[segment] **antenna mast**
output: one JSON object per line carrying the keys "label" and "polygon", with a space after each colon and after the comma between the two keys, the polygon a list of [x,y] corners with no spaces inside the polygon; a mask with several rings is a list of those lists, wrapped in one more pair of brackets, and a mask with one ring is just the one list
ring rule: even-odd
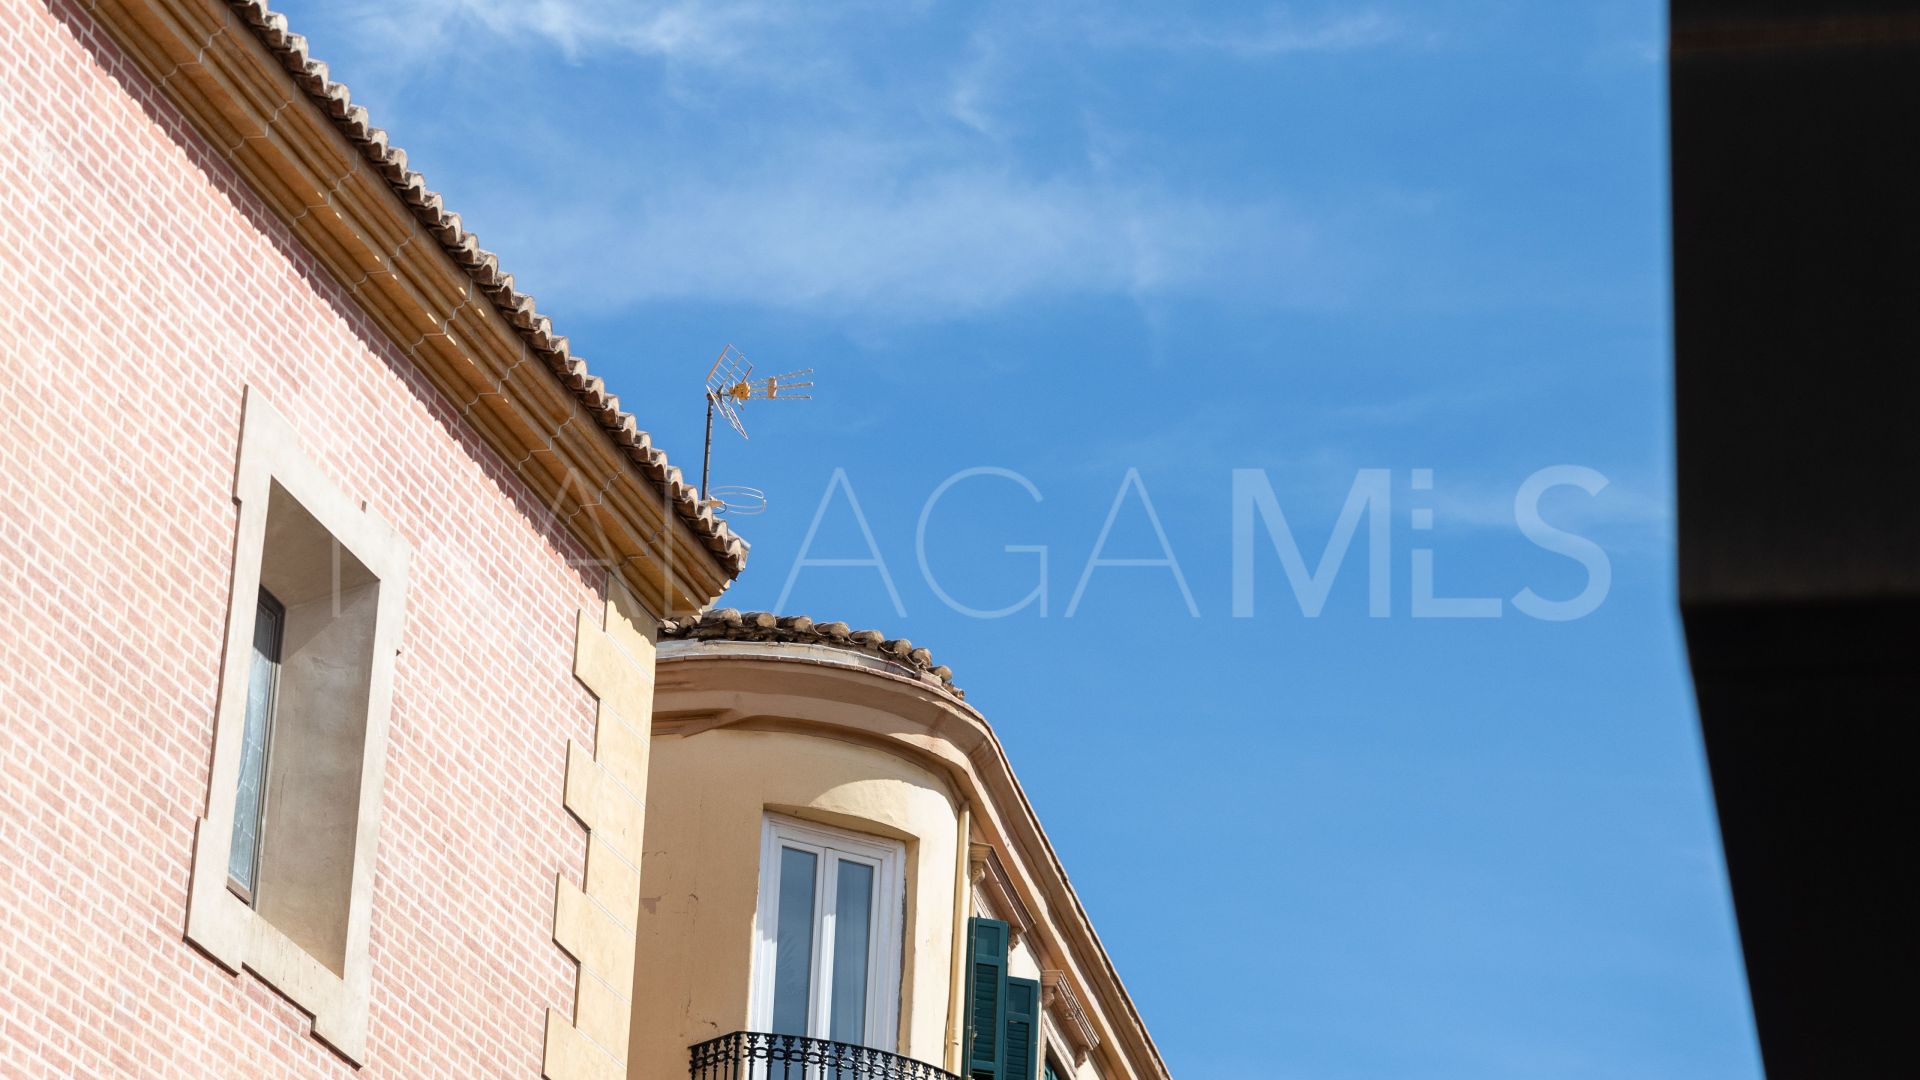
{"label": "antenna mast", "polygon": [[737,486],[714,489],[710,485],[714,416],[717,410],[743,439],[749,438],[740,413],[740,406],[751,400],[808,400],[812,395],[792,392],[812,388],[812,381],[796,381],[811,375],[814,369],[803,369],[761,379],[752,378],[753,365],[730,343],[723,350],[710,369],[705,381],[706,426],[700,489],[701,505],[712,507],[716,513],[755,513],[765,508],[764,494],[757,489]]}

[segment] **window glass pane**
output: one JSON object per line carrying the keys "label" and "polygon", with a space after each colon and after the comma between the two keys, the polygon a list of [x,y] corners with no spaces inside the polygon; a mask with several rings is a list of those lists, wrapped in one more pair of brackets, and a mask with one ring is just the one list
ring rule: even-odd
{"label": "window glass pane", "polygon": [[231,881],[251,893],[254,889],[266,773],[266,758],[280,650],[282,607],[263,591],[257,609],[250,663],[248,689],[228,874]]}
{"label": "window glass pane", "polygon": [[815,917],[815,890],[818,857],[814,853],[792,848],[782,848],[780,859],[772,1031],[777,1034],[805,1036],[811,1034],[808,1029]]}
{"label": "window glass pane", "polygon": [[871,949],[874,899],[874,868],[863,863],[841,860],[838,865],[832,976],[830,1038],[838,1041],[864,1044],[868,993],[869,958]]}

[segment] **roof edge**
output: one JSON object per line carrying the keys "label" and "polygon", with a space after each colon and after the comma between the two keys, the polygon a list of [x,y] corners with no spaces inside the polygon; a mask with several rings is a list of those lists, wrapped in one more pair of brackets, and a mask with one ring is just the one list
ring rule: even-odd
{"label": "roof edge", "polygon": [[781,616],[766,612],[744,612],[726,607],[677,620],[663,620],[659,633],[660,640],[760,642],[827,646],[875,656],[904,667],[933,682],[963,702],[966,694],[954,684],[951,668],[933,663],[931,652],[905,639],[891,639],[879,630],[851,630],[846,622],[816,622],[808,616]]}
{"label": "roof edge", "polygon": [[318,259],[395,345],[407,355],[596,557],[604,558],[661,615],[696,610],[716,598],[744,567],[749,547],[710,508],[551,323],[425,180],[329,70],[264,0],[95,0],[91,14],[227,164]]}

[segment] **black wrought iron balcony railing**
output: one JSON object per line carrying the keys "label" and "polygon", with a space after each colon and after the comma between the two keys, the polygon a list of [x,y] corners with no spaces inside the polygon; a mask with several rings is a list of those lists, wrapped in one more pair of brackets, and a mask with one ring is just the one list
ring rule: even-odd
{"label": "black wrought iron balcony railing", "polygon": [[798,1036],[749,1032],[737,1032],[691,1047],[691,1080],[959,1080],[952,1074],[924,1062],[864,1046]]}

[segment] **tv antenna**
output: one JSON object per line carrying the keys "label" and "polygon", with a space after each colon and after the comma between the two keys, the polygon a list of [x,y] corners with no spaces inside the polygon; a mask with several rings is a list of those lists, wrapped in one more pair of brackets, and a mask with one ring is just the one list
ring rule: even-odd
{"label": "tv antenna", "polygon": [[740,412],[741,405],[754,400],[808,400],[811,394],[793,392],[812,388],[812,381],[797,381],[812,375],[811,368],[758,379],[753,378],[753,366],[735,346],[728,344],[711,367],[705,381],[706,413],[706,432],[700,490],[701,504],[713,507],[716,513],[753,514],[764,510],[766,503],[764,493],[755,488],[731,485],[716,489],[709,486],[713,440],[714,415],[717,410],[744,440],[749,437]]}

